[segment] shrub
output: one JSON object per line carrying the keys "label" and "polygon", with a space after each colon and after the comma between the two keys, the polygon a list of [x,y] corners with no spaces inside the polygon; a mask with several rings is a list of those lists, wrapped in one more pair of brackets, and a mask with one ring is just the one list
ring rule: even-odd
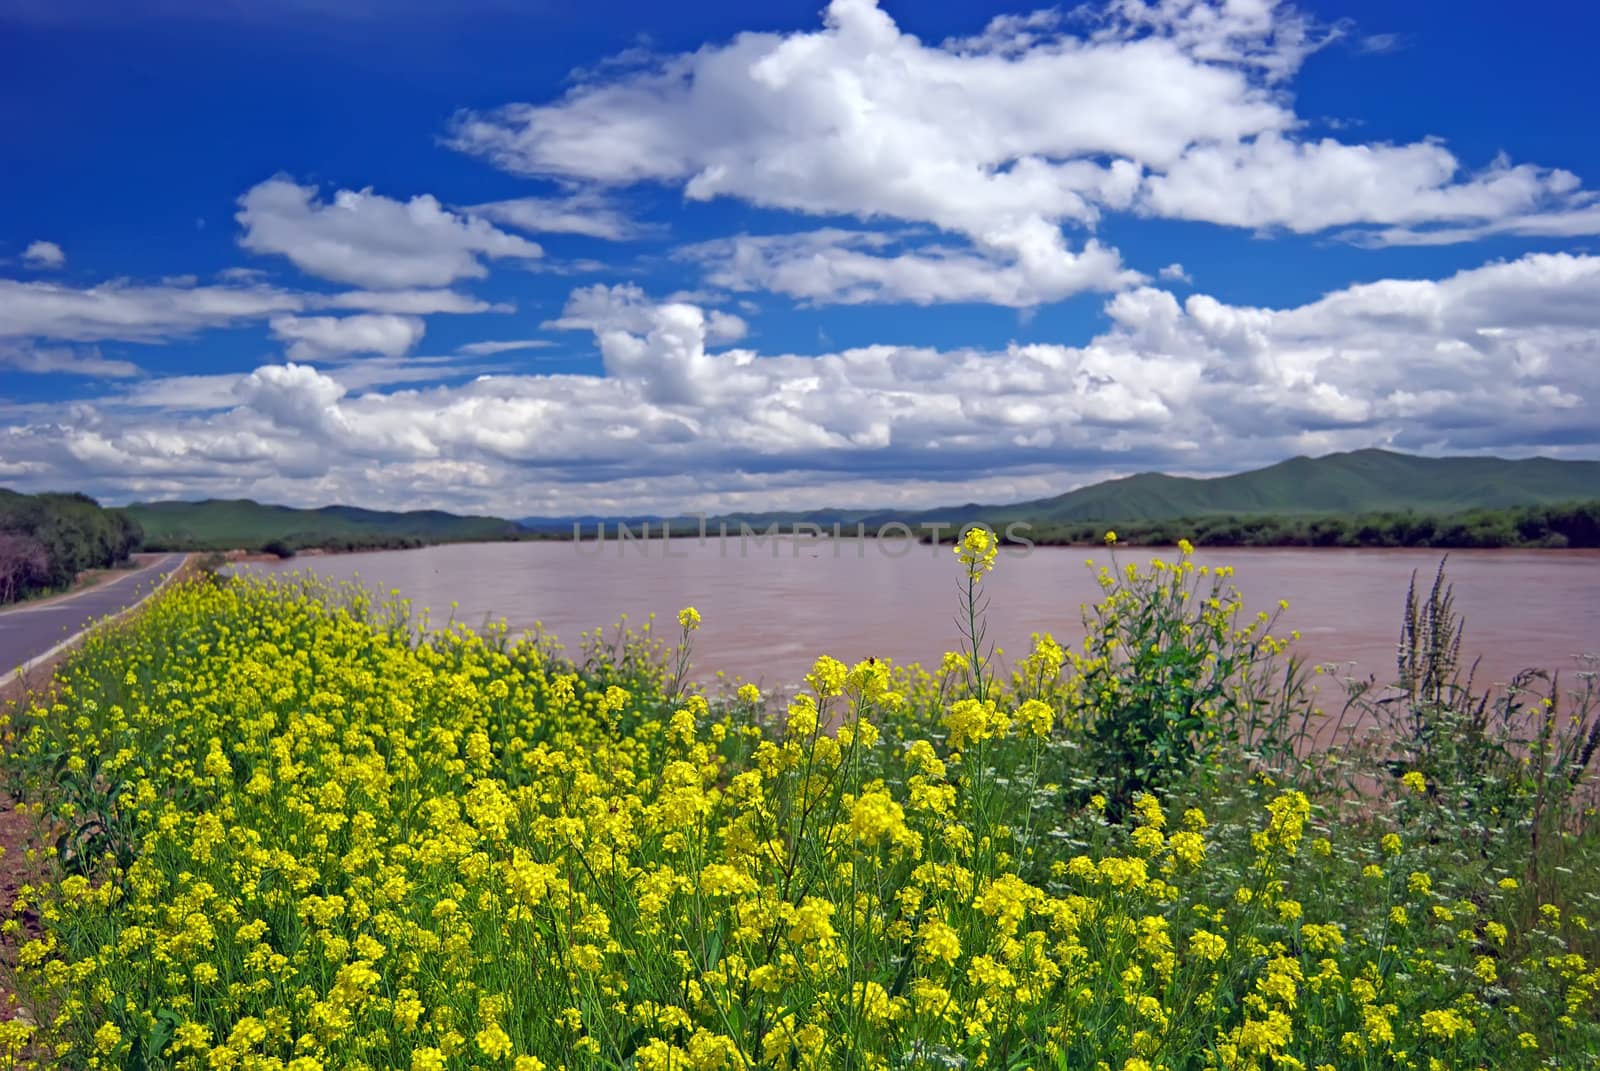
{"label": "shrub", "polygon": [[[1415,573],[1409,583],[1397,655],[1397,681],[1382,689],[1371,680],[1354,685],[1347,700],[1367,735],[1354,745],[1360,754],[1354,769],[1383,768],[1389,775],[1380,788],[1392,796],[1409,796],[1423,786],[1412,809],[1437,837],[1447,835],[1472,846],[1481,859],[1524,861],[1532,881],[1546,855],[1539,847],[1575,824],[1595,802],[1592,773],[1600,743],[1600,694],[1594,673],[1582,673],[1577,691],[1563,691],[1558,675],[1535,669],[1521,671],[1503,688],[1479,687],[1474,665],[1462,666],[1461,653],[1465,624],[1457,614],[1443,559],[1425,596],[1419,596]],[[1410,791],[1398,778],[1410,777]]]}
{"label": "shrub", "polygon": [[[1275,660],[1289,642],[1272,634],[1277,617],[1264,611],[1247,618],[1229,567],[1194,566],[1191,545],[1182,540],[1177,562],[1154,559],[1149,571],[1118,567],[1116,558],[1098,574],[1106,599],[1084,611],[1085,653],[1073,655],[1077,688],[1070,716],[1080,724],[1096,790],[1106,794],[1109,818],[1119,821],[1139,792],[1163,793],[1215,755],[1235,753],[1242,744],[1282,759],[1292,749],[1290,711],[1300,698],[1301,673],[1293,661],[1281,668]],[[1115,533],[1106,536],[1114,551]]]}
{"label": "shrub", "polygon": [[280,559],[288,559],[294,557],[297,552],[295,548],[283,539],[273,539],[263,543],[259,549],[261,553],[274,555]]}

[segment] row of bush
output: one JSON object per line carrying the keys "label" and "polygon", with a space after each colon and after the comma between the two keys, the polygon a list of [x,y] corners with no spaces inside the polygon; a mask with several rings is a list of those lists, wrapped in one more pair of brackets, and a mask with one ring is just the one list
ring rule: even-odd
{"label": "row of bush", "polygon": [[[237,540],[199,539],[181,533],[168,538],[149,539],[145,542],[144,549],[155,551],[188,552],[204,552],[247,549],[285,559],[293,557],[300,552],[313,549],[333,553],[386,550],[411,549],[460,541],[447,538],[425,538],[417,535],[376,533],[353,535],[322,535],[314,531],[270,538],[251,547],[240,548]],[[558,532],[530,531],[509,541],[540,541],[566,539],[565,534]]]}
{"label": "row of bush", "polygon": [[139,523],[122,510],[103,508],[91,498],[77,493],[24,495],[0,489],[0,606],[40,593],[67,587],[82,570],[114,566],[124,561],[141,545],[142,533]]}
{"label": "row of bush", "polygon": [[182,534],[169,538],[157,538],[146,541],[145,548],[152,551],[183,552],[201,552],[246,549],[287,559],[303,550],[316,549],[332,552],[348,552],[372,550],[412,549],[428,545],[430,541],[414,536],[377,534],[357,536],[324,537],[313,533],[272,537],[248,547],[241,547],[238,540],[211,540],[191,538]]}
{"label": "row of bush", "polygon": [[[1600,548],[1600,501],[1577,503],[1473,510],[1446,514],[1431,514],[1406,511],[1370,512],[1345,515],[1221,515],[1116,524],[1122,542],[1141,545],[1173,545],[1182,537],[1204,546],[1413,547],[1432,548]],[[1061,524],[1035,524],[1024,533],[1035,545],[1080,545],[1097,543],[1106,528],[1104,522]]]}

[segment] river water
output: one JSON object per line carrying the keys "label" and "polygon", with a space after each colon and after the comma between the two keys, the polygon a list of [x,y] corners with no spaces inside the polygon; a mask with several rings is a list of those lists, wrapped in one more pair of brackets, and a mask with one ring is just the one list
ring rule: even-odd
{"label": "river water", "polygon": [[[575,652],[583,632],[615,624],[624,613],[634,626],[657,614],[656,631],[675,637],[677,610],[692,604],[704,618],[694,646],[694,676],[705,681],[716,671],[782,691],[793,687],[820,653],[852,662],[868,657],[931,663],[960,643],[956,620],[961,569],[950,549],[900,540],[720,539],[462,544],[410,550],[305,557],[247,567],[266,573],[308,571],[333,580],[357,580],[377,593],[397,589],[437,624],[452,618],[475,627],[503,619],[515,633],[540,624]],[[1198,564],[1231,565],[1247,611],[1275,610],[1280,599],[1289,601],[1276,632],[1300,631],[1302,638],[1292,649],[1309,661],[1337,665],[1339,675],[1392,677],[1407,584],[1414,570],[1424,593],[1443,554],[1437,550],[1225,549],[1197,553]],[[1465,626],[1464,655],[1481,658],[1480,681],[1503,681],[1521,668],[1535,666],[1571,673],[1600,651],[1600,551],[1492,551],[1450,551],[1447,570]],[[982,586],[989,600],[989,635],[1006,657],[1025,655],[1031,632],[1050,631],[1064,644],[1082,641],[1081,606],[1101,596],[1087,559],[1109,564],[1107,549],[1007,548]],[[1177,557],[1174,550],[1126,549],[1115,554],[1119,564]]]}

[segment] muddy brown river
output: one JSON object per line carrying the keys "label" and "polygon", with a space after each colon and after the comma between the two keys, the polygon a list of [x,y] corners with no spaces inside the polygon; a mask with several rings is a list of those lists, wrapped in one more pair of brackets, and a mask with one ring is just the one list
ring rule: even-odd
{"label": "muddy brown river", "polygon": [[[775,689],[790,689],[822,652],[850,662],[870,656],[929,663],[960,642],[955,620],[961,571],[950,549],[900,540],[712,539],[474,544],[302,558],[248,566],[263,572],[309,571],[334,580],[357,580],[374,591],[399,590],[438,624],[452,617],[475,627],[503,619],[515,633],[540,623],[573,651],[585,631],[614,624],[624,613],[635,626],[656,613],[658,630],[675,635],[677,610],[693,604],[705,620],[695,642],[695,672],[703,680],[717,670]],[[1290,602],[1277,633],[1300,630],[1295,650],[1308,661],[1338,665],[1340,675],[1391,677],[1406,587],[1414,569],[1425,587],[1441,559],[1440,550],[1202,549],[1197,563],[1232,566],[1248,612]],[[1503,680],[1527,665],[1572,672],[1600,650],[1600,551],[1450,551],[1447,568],[1466,627],[1464,653],[1481,659],[1480,680]],[[1011,548],[986,580],[991,637],[1006,656],[1025,654],[1032,631],[1051,631],[1062,644],[1082,640],[1081,605],[1100,596],[1086,558],[1109,562],[1105,548]],[[1121,564],[1177,555],[1173,550],[1126,549],[1116,555]]]}

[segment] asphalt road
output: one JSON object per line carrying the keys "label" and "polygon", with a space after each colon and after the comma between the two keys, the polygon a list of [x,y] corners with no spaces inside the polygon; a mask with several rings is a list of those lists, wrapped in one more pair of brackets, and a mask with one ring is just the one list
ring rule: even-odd
{"label": "asphalt road", "polygon": [[26,604],[0,612],[0,675],[8,674],[83,630],[96,621],[131,606],[147,595],[160,580],[184,562],[185,554],[169,554],[142,568],[100,583],[79,593],[38,605]]}

